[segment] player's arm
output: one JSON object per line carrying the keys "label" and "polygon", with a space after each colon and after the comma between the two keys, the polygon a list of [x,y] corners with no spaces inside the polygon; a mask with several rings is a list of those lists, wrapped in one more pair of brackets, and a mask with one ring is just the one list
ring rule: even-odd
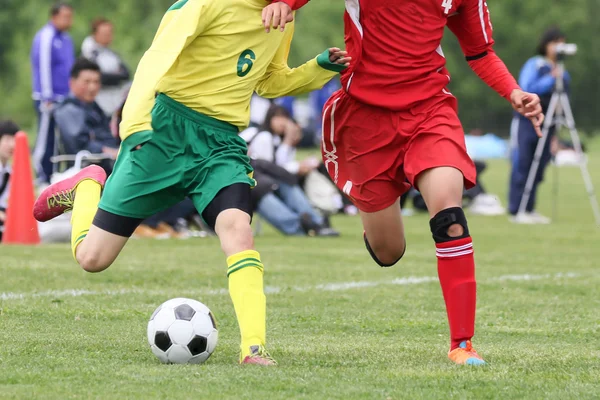
{"label": "player's arm", "polygon": [[296,10],[307,4],[310,0],[273,0],[273,2],[264,8],[262,14],[262,18],[263,24],[267,32],[269,32],[271,26],[275,28],[281,27],[280,28],[282,32],[284,30],[286,23],[293,21],[293,10]]}
{"label": "player's arm", "polygon": [[259,96],[270,98],[298,95],[322,88],[327,82],[349,65],[350,58],[346,56],[346,52],[336,48],[329,49],[315,58],[296,68],[290,68],[287,63],[293,32],[293,25],[289,25],[284,34],[284,38],[265,74],[257,84],[256,91]]}
{"label": "player's arm", "polygon": [[[210,10],[206,0],[180,0],[169,9],[163,18],[150,48],[146,51],[139,64],[126,102],[123,111],[123,119],[120,125],[120,135],[123,140],[132,134],[151,131],[151,112],[154,105],[156,87],[178,58],[181,52],[206,28],[207,22],[211,20]],[[150,134],[140,135],[140,143],[148,139]]]}
{"label": "player's arm", "polygon": [[496,54],[493,49],[492,27],[487,4],[484,0],[465,0],[456,14],[448,18],[448,27],[456,35],[468,63],[471,68],[485,83],[506,99],[510,101],[514,109],[531,120],[537,132],[541,137],[541,126],[543,118],[539,97],[532,93],[523,92],[504,63]]}
{"label": "player's arm", "polygon": [[482,80],[503,97],[509,100],[512,90],[521,89],[503,62],[496,54],[493,49],[492,27],[487,6],[485,0],[468,0],[458,9],[458,13],[448,18],[448,27],[457,37],[469,65]]}

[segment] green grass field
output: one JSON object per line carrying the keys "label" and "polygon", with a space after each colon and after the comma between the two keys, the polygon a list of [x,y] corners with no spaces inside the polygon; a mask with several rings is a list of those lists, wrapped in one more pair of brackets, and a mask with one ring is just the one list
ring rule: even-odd
{"label": "green grass field", "polygon": [[[132,241],[111,269],[96,275],[83,273],[71,258],[68,245],[29,247],[0,247],[0,398],[5,399],[399,399],[583,399],[600,398],[600,230],[595,226],[578,168],[564,168],[559,171],[558,221],[548,226],[514,226],[504,217],[471,217],[470,226],[475,241],[479,298],[475,346],[490,364],[484,368],[455,367],[447,359],[448,331],[442,295],[436,280],[435,254],[425,214],[406,218],[409,248],[401,264],[391,269],[377,268],[363,248],[359,218],[339,217],[332,222],[344,235],[338,239],[284,238],[268,228],[256,241],[265,263],[268,292],[268,345],[281,366],[269,369],[236,365],[239,333],[226,287],[225,265],[215,238],[180,241]],[[167,299],[181,296],[196,298],[209,306],[218,320],[220,337],[216,352],[204,366],[161,365],[152,354],[146,342],[146,323],[155,307]],[[499,194],[504,202],[507,185],[507,162],[492,162],[483,179],[490,192]],[[540,212],[551,213],[552,170],[548,170],[547,181],[540,194]],[[600,142],[595,142],[595,156],[590,165],[596,187],[600,189]]]}

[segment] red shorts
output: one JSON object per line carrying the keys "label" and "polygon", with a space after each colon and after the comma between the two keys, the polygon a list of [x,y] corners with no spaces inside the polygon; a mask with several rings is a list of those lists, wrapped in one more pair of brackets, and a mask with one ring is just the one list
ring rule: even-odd
{"label": "red shorts", "polygon": [[450,166],[462,171],[467,189],[475,185],[476,171],[473,162],[467,153],[462,126],[458,118],[456,99],[450,95],[442,94],[423,102],[409,110],[395,111],[372,106],[356,101],[343,91],[339,91],[333,94],[324,107],[322,153],[325,165],[331,177],[339,188],[364,212],[375,212],[389,207],[413,185],[421,172],[435,167]]}

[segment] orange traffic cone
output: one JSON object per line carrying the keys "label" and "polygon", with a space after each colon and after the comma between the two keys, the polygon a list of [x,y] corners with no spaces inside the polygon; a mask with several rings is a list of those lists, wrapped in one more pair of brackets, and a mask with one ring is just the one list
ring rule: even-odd
{"label": "orange traffic cone", "polygon": [[7,216],[3,238],[3,243],[8,244],[22,244],[31,245],[40,243],[40,239],[36,221],[33,216],[32,212],[34,203],[34,188],[29,149],[27,137],[24,132],[18,132],[15,137],[15,148],[12,171],[10,179],[10,188],[7,212]]}

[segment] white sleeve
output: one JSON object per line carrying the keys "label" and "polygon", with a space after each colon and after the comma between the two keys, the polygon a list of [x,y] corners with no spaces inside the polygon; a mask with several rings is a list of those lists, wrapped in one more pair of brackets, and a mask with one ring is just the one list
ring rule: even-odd
{"label": "white sleeve", "polygon": [[81,51],[82,55],[88,59],[93,60],[95,60],[96,56],[95,52],[96,48],[95,43],[92,37],[88,36],[89,37],[86,37],[82,43]]}
{"label": "white sleeve", "polygon": [[52,50],[54,35],[53,29],[44,29],[41,34],[39,54],[39,67],[40,81],[42,100],[49,100],[53,98],[52,71]]}
{"label": "white sleeve", "polygon": [[263,160],[271,162],[274,162],[274,153],[273,136],[268,132],[264,131],[257,134],[256,135],[249,146],[248,150],[248,154],[250,158]]}
{"label": "white sleeve", "polygon": [[277,150],[275,156],[275,163],[280,166],[284,168],[289,172],[293,174],[297,174],[299,169],[299,163],[295,160],[296,156],[296,148],[288,145],[284,143],[282,143]]}

